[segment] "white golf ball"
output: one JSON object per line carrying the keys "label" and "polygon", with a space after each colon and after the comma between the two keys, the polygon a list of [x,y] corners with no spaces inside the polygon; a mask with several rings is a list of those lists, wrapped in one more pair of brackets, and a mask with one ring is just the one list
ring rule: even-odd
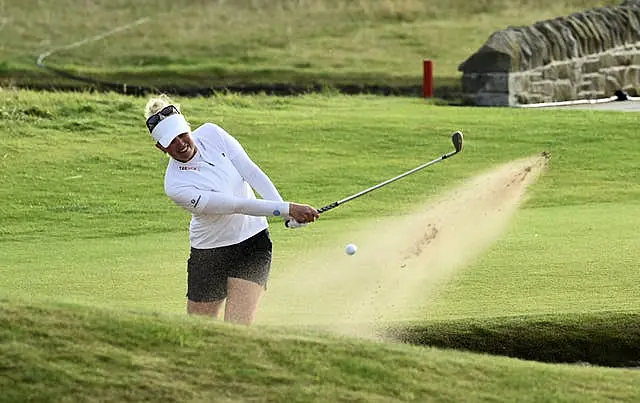
{"label": "white golf ball", "polygon": [[345,250],[346,254],[350,255],[354,255],[355,254],[357,250],[357,246],[354,244],[347,244]]}

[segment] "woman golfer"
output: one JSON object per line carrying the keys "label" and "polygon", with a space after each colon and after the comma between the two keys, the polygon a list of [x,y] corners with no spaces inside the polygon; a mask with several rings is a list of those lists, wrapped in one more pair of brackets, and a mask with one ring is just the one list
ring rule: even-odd
{"label": "woman golfer", "polygon": [[[224,304],[224,320],[235,323],[250,324],[254,321],[258,303],[266,288],[271,265],[272,249],[266,216],[280,216],[303,224],[315,221],[320,214],[310,205],[285,202],[269,178],[250,158],[237,140],[216,124],[206,123],[192,131],[177,105],[173,104],[168,97],[150,98],[145,109],[146,125],[158,148],[170,156],[164,179],[165,193],[178,205],[192,214],[190,225],[190,254],[187,265],[187,312],[219,318]],[[253,189],[263,198],[256,199]]]}

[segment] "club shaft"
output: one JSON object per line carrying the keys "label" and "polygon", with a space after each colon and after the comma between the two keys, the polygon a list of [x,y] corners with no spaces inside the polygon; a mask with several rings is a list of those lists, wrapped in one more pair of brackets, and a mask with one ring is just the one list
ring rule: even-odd
{"label": "club shaft", "polygon": [[438,158],[423,164],[419,166],[387,180],[340,200],[327,205],[319,209],[318,210],[319,214],[325,212],[345,203],[384,186],[407,176],[450,157],[456,154],[459,151],[452,151],[446,154],[445,154]]}

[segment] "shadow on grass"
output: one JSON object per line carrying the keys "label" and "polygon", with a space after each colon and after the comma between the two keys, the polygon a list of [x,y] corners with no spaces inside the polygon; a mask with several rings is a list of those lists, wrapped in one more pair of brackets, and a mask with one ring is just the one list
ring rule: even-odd
{"label": "shadow on grass", "polygon": [[[405,83],[402,79],[398,82],[389,82],[383,77],[378,80],[353,77],[350,83],[348,77],[327,78],[322,84],[310,77],[293,82],[267,78],[260,82],[260,77],[253,77],[245,83],[233,77],[221,79],[216,85],[194,85],[183,82],[183,78],[167,78],[161,86],[147,84],[159,78],[141,76],[137,77],[140,84],[124,83],[80,75],[58,68],[46,66],[47,71],[54,74],[47,74],[36,71],[21,71],[11,72],[0,79],[0,86],[40,91],[66,91],[113,92],[126,95],[141,96],[158,93],[188,97],[208,96],[226,92],[250,95],[255,94],[264,94],[278,96],[291,96],[312,93],[334,92],[350,95],[365,94],[387,96],[423,97],[423,90],[419,77],[415,79],[416,84]],[[451,105],[463,105],[461,84],[459,78],[451,77],[437,77],[434,84],[432,100],[436,103]],[[188,81],[199,81],[194,78]]]}
{"label": "shadow on grass", "polygon": [[469,351],[551,363],[575,363],[614,367],[640,367],[640,313],[603,312],[590,314],[571,314],[498,318],[434,322],[405,326],[391,327],[385,331],[388,337],[410,344]]}

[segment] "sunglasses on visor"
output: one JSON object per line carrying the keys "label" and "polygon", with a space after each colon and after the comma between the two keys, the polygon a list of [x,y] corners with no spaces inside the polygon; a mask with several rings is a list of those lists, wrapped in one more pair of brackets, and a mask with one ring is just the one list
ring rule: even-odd
{"label": "sunglasses on visor", "polygon": [[159,122],[160,122],[165,118],[175,114],[180,114],[180,111],[176,107],[172,105],[168,105],[158,112],[151,116],[146,120],[146,124],[148,128],[149,132],[152,132]]}

